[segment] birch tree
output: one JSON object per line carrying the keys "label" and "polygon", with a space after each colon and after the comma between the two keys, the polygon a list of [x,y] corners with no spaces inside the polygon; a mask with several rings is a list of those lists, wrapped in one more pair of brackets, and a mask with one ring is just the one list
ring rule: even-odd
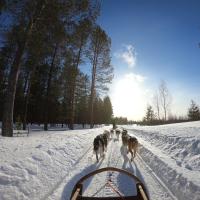
{"label": "birch tree", "polygon": [[160,99],[161,107],[163,111],[164,120],[166,121],[167,119],[168,112],[169,112],[172,100],[172,98],[170,93],[167,87],[167,85],[165,81],[161,81],[161,83],[159,87],[159,91]]}
{"label": "birch tree", "polygon": [[156,93],[153,98],[153,103],[156,111],[157,119],[160,120],[160,99],[158,93]]}

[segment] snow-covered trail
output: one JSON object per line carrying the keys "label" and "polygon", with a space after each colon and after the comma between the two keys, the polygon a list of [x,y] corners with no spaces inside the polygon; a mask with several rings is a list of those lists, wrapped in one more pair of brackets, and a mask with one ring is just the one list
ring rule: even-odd
{"label": "snow-covered trail", "polygon": [[[159,177],[159,181],[165,185],[176,197],[178,199],[200,200],[200,175],[199,171],[200,163],[200,144],[200,138],[198,133],[194,134],[190,134],[191,130],[187,126],[191,124],[184,123],[185,128],[180,127],[185,131],[179,130],[177,131],[178,127],[174,127],[169,125],[165,127],[163,126],[156,129],[157,132],[150,130],[145,127],[148,130],[143,130],[142,127],[137,127],[129,129],[128,128],[129,134],[136,136],[142,145],[140,151],[140,155],[147,164],[148,162],[148,168],[153,169],[156,177]],[[166,129],[164,135],[162,129]],[[174,132],[177,132],[175,136]],[[183,135],[180,137],[181,133]]]}
{"label": "snow-covered trail", "polygon": [[[152,127],[126,126],[129,134],[135,135],[138,139],[141,146],[134,162],[130,162],[130,155],[128,155],[129,159],[123,157],[121,153],[123,149],[121,139],[117,142],[116,138],[110,141],[108,147],[105,157],[96,164],[96,159],[93,153],[93,141],[96,135],[103,133],[105,129],[109,130],[111,127],[103,127],[91,129],[69,131],[59,131],[51,130],[47,132],[39,131],[32,131],[28,137],[26,135],[16,136],[12,138],[0,137],[0,200],[36,200],[69,200],[73,186],[84,175],[96,169],[110,166],[128,170],[140,178],[147,187],[149,194],[151,200],[174,200],[179,199],[186,200],[200,200],[200,122],[187,123]],[[135,194],[135,187],[128,176],[114,172],[106,172],[94,176],[84,184],[84,195],[93,196],[108,196],[115,195],[110,187],[104,186],[108,179],[111,179],[114,187],[120,188],[120,193],[128,195]]]}
{"label": "snow-covered trail", "polygon": [[[130,162],[130,159],[124,159],[121,154],[122,148],[121,138],[118,142],[115,138],[109,143],[105,158],[100,160],[100,162],[96,163],[92,150],[88,150],[86,154],[82,157],[70,171],[61,181],[58,185],[57,185],[48,193],[42,199],[54,200],[59,199],[65,200],[69,200],[73,186],[81,177],[90,172],[96,169],[109,166],[125,169],[133,173],[140,178],[147,187],[150,199],[155,200],[178,200],[172,194],[165,184],[161,181],[144,161],[138,154],[134,162]],[[123,195],[135,195],[136,191],[135,184],[132,183],[131,179],[124,175],[114,172],[107,172],[95,176],[88,180],[84,185],[84,196],[118,196],[109,186],[104,186],[108,178],[112,180],[113,186],[120,189],[120,193]]]}

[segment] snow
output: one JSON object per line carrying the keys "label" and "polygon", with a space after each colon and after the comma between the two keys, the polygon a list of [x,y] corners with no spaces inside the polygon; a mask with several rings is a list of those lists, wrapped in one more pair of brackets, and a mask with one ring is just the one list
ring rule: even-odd
{"label": "snow", "polygon": [[10,138],[0,137],[0,153],[1,157],[0,166],[0,199],[40,199],[48,192],[50,188],[57,184],[60,179],[73,168],[86,151],[86,149],[92,149],[92,145],[88,143],[93,137],[101,132],[100,128],[95,130],[79,131],[80,130],[72,131],[67,131],[51,132],[53,131],[33,133],[28,136],[23,136]]}
{"label": "snow", "polygon": [[157,126],[126,126],[131,134],[135,135],[139,140],[142,146],[140,150],[140,154],[146,163],[151,167],[158,177],[162,178],[161,179],[174,194],[178,199],[191,199],[200,200],[200,121],[196,122],[192,122],[176,124]]}
{"label": "snow", "polygon": [[[130,156],[123,156],[124,149],[122,148],[121,137],[119,141],[115,138],[110,141],[104,159],[101,159],[99,163],[96,163],[96,159],[93,153],[93,140],[95,136],[110,128],[106,126],[92,129],[81,129],[72,131],[57,126],[46,132],[37,127],[33,127],[28,137],[24,134],[10,138],[0,136],[0,200],[22,200],[35,199],[46,200],[69,199],[74,185],[82,176],[96,169],[104,167],[111,166],[125,169],[133,173],[141,179],[147,188],[151,200],[175,200],[179,199],[184,200],[200,200],[200,122],[190,122],[186,123],[158,126],[123,126],[128,129],[128,133],[136,136],[140,143],[139,153],[135,158],[134,162],[130,162]],[[119,187],[121,194],[131,195],[136,193],[135,187],[128,176],[117,173],[107,172],[95,176],[84,184],[84,195],[109,196],[116,195],[108,186],[101,188],[110,177],[114,187]]]}

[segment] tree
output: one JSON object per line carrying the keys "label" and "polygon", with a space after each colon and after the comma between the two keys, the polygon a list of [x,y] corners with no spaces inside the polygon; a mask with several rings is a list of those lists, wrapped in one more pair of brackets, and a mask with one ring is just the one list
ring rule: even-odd
{"label": "tree", "polygon": [[170,109],[170,107],[172,99],[170,93],[168,89],[165,81],[161,81],[161,83],[159,87],[159,92],[161,107],[163,110],[164,119],[166,122],[167,118],[167,115]]}
{"label": "tree", "polygon": [[7,91],[5,96],[6,100],[4,104],[4,108],[2,126],[2,136],[7,136],[12,137],[13,135],[13,117],[14,103],[17,83],[20,70],[20,66],[21,60],[23,55],[28,41],[32,31],[37,22],[39,17],[40,17],[41,13],[45,6],[45,1],[39,0],[37,1],[29,1],[25,3],[24,2],[20,4],[21,8],[20,7],[21,12],[18,14],[17,19],[18,19],[17,24],[12,27],[12,29],[13,33],[17,31],[17,34],[15,35],[16,39],[16,49],[14,57],[9,76]]}
{"label": "tree", "polygon": [[72,129],[73,129],[74,120],[75,104],[75,99],[76,83],[76,79],[78,75],[79,67],[79,66],[83,61],[82,57],[84,56],[85,52],[85,48],[89,34],[92,29],[92,23],[95,23],[90,19],[94,19],[93,18],[89,18],[84,20],[81,23],[75,27],[75,32],[72,38],[72,49],[74,57],[72,65],[74,69],[73,70],[73,74],[72,72],[71,77],[72,75],[70,84],[71,90],[70,101],[70,111],[69,116],[70,114],[69,124],[69,128]]}
{"label": "tree", "polygon": [[[20,94],[24,93],[25,108],[23,114],[24,129],[27,121],[27,114],[28,110],[32,84],[34,82],[32,78],[38,66],[45,66],[46,72],[46,77],[43,73],[45,81],[41,85],[45,86],[44,95],[41,96],[42,100],[38,105],[44,104],[40,109],[44,112],[37,118],[45,123],[45,129],[47,129],[47,125],[51,114],[49,108],[53,101],[58,106],[60,103],[59,98],[52,94],[52,88],[56,85],[57,78],[60,74],[61,70],[57,70],[57,67],[62,68],[67,52],[72,46],[71,38],[75,35],[75,30],[84,20],[88,19],[92,21],[95,21],[98,14],[98,9],[93,9],[96,5],[93,1],[87,0],[70,2],[72,1],[44,0],[24,0],[20,1],[6,1],[6,6],[0,5],[0,11],[5,12],[5,16],[9,16],[9,22],[9,26],[4,33],[4,42],[7,44],[12,44],[12,51],[9,56],[12,62],[8,65],[4,64],[9,72],[6,94],[2,96],[6,99],[4,106],[2,129],[2,136],[13,136],[13,114],[15,101],[16,94],[16,90],[20,74],[27,70],[27,76],[22,79],[21,86],[26,86],[24,92],[20,87]],[[35,52],[43,52],[41,57],[30,52],[32,48],[37,51]],[[57,59],[61,48],[64,50],[62,58]],[[23,66],[32,62],[31,66],[29,70],[26,69],[27,65],[23,70]],[[34,47],[33,40],[40,47],[38,51]],[[77,57],[73,57],[73,60],[77,60]],[[53,74],[56,70],[57,73]],[[83,30],[82,32],[86,34]]]}
{"label": "tree", "polygon": [[102,124],[103,122],[103,101],[100,97],[96,96],[94,100],[94,112],[93,125],[96,124]]}
{"label": "tree", "polygon": [[96,95],[99,90],[99,92],[103,91],[108,90],[107,85],[107,84],[111,82],[113,77],[113,68],[110,63],[111,58],[110,57],[110,49],[111,41],[109,37],[107,35],[104,30],[103,30],[98,26],[96,26],[92,32],[91,35],[88,54],[89,59],[92,65],[91,83],[90,102],[90,126],[92,129],[94,121],[93,119],[94,109],[94,100]]}
{"label": "tree", "polygon": [[80,122],[83,126],[84,129],[84,125],[90,120],[88,120],[89,116],[88,108],[89,96],[89,85],[90,87],[89,77],[86,75],[82,73],[79,73],[78,77],[77,75],[77,81],[75,95],[76,102],[75,103],[75,117],[76,123],[80,124]]}
{"label": "tree", "polygon": [[153,103],[155,107],[157,116],[157,119],[160,120],[160,102],[159,95],[156,93],[153,98]]}
{"label": "tree", "polygon": [[146,116],[144,117],[144,121],[148,122],[146,123],[149,124],[153,124],[151,123],[155,120],[155,116],[154,111],[151,105],[147,105]]}
{"label": "tree", "polygon": [[105,96],[107,97],[104,97],[103,102],[103,122],[107,124],[111,122],[111,119],[113,112],[112,106],[109,96]]}
{"label": "tree", "polygon": [[124,125],[128,123],[128,119],[125,117],[115,117],[116,118],[113,118],[114,123],[115,121],[115,125],[119,124],[120,125]]}
{"label": "tree", "polygon": [[199,120],[200,118],[200,110],[198,105],[192,100],[191,99],[191,104],[189,109],[188,110],[188,118],[191,120]]}
{"label": "tree", "polygon": [[1,16],[1,12],[4,8],[5,10],[6,4],[6,0],[1,0],[0,3],[0,14]]}
{"label": "tree", "polygon": [[[6,28],[1,28],[0,37],[2,41],[0,47],[0,118],[2,118],[2,136],[13,136],[13,121],[16,121],[19,115],[23,122],[23,130],[28,122],[35,123],[44,123],[44,127],[47,131],[47,123],[67,123],[72,130],[74,123],[89,123],[89,112],[95,101],[95,107],[94,111],[97,117],[93,122],[98,123],[102,123],[110,117],[104,115],[104,106],[110,107],[100,97],[102,92],[107,91],[107,83],[111,83],[113,67],[110,64],[110,40],[106,34],[99,26],[94,24],[99,13],[99,1],[84,0],[80,1],[46,0],[23,0],[19,1],[5,1],[6,5],[0,6],[1,16],[9,17],[4,24],[0,24]],[[88,57],[93,65],[93,73],[91,77],[80,71],[81,67],[84,63],[88,63]],[[4,108],[1,107],[4,102]]]}

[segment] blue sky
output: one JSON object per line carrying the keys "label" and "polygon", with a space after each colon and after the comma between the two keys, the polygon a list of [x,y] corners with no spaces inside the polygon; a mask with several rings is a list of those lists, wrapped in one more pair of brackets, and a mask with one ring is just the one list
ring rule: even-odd
{"label": "blue sky", "polygon": [[[115,69],[115,78],[111,87],[110,94],[113,103],[114,115],[128,115],[128,119],[139,119],[144,115],[144,111],[147,103],[152,104],[152,97],[159,85],[161,80],[165,80],[172,96],[171,113],[179,115],[183,115],[187,113],[187,109],[190,103],[190,99],[194,99],[198,103],[200,103],[200,49],[198,45],[200,41],[200,1],[196,0],[132,0],[102,0],[101,14],[97,22],[106,30],[112,41],[112,63]],[[120,86],[124,96],[120,101],[116,98],[121,98],[119,88]],[[124,92],[127,83],[130,91]],[[122,107],[122,101],[126,106]],[[123,83],[119,86],[119,82]]]}

